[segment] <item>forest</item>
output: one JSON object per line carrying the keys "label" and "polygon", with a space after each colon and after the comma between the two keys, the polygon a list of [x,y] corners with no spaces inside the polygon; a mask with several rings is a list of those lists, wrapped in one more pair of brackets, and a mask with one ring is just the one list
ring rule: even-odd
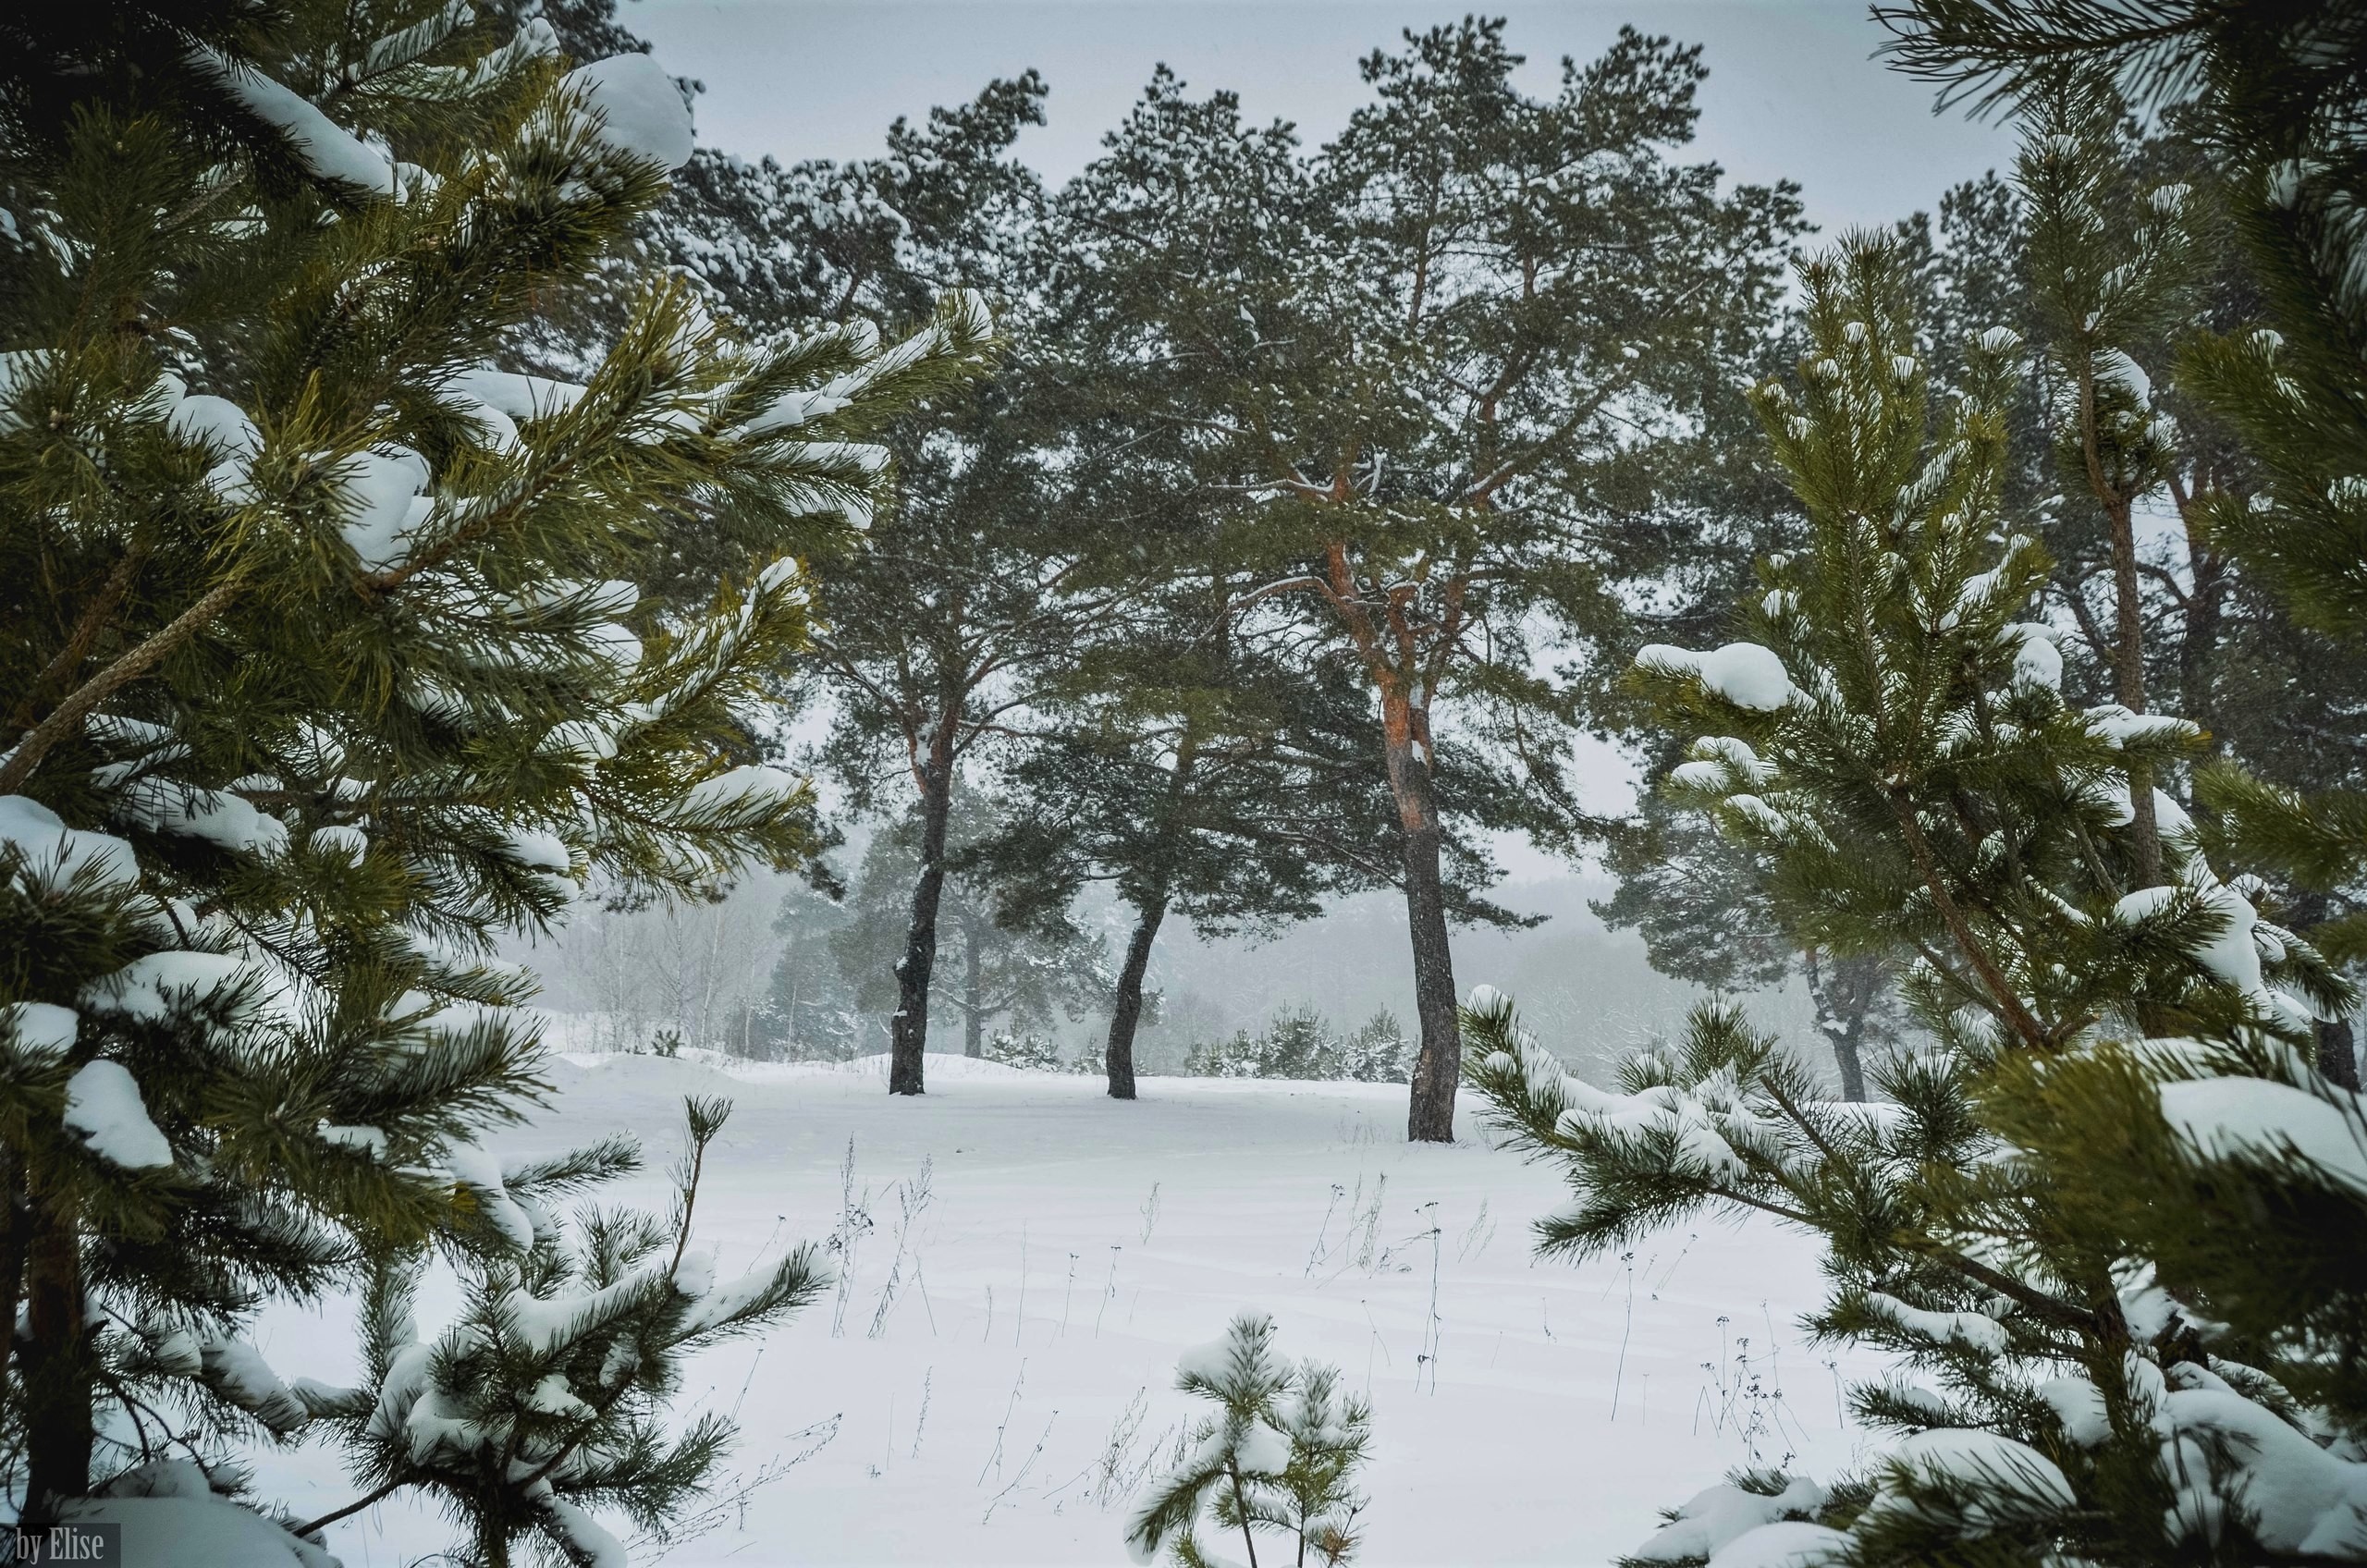
{"label": "forest", "polygon": [[[0,1368],[0,1480],[22,1562],[89,1537],[92,1562],[190,1568],[368,1561],[507,1564],[738,1561],[985,1561],[976,1540],[834,1525],[792,1550],[746,1525],[754,1499],[837,1464],[843,1409],[798,1430],[777,1341],[858,1390],[922,1376],[873,1482],[938,1418],[991,1443],[979,1524],[1032,1505],[1022,1561],[1527,1561],[1536,1540],[1411,1534],[1453,1499],[1421,1489],[1365,1356],[1512,1450],[1551,1447],[1603,1379],[1557,1407],[1441,1380],[1451,1323],[1554,1341],[1552,1269],[1625,1285],[1602,1445],[1620,1443],[1642,1268],[1647,1316],[1711,1221],[1752,1227],[1722,1268],[1772,1278],[1833,1383],[1834,1430],[1790,1436],[1776,1369],[1692,1355],[1664,1317],[1635,1354],[1701,1367],[1721,1449],[1694,1497],[1568,1503],[1650,1564],[2367,1562],[2367,1123],[2356,1035],[2367,919],[2367,11],[2303,0],[1882,0],[1861,28],[1883,67],[2014,133],[2015,161],[1879,227],[1817,232],[1798,184],[1738,182],[1693,146],[1712,76],[1702,46],[1634,24],[1542,72],[1503,19],[1441,20],[1362,55],[1359,107],[1319,136],[1159,66],[1077,174],[1049,179],[1022,155],[1052,87],[1029,70],[889,127],[872,156],[795,159],[699,140],[700,83],[671,74],[613,0],[116,0],[0,17],[0,1271],[16,1329]],[[1072,1390],[1112,1432],[1072,1495],[1036,1473],[984,1347],[1027,1349],[1033,1269],[1043,1377],[1185,1395],[1166,1436]],[[1303,997],[1252,1016],[1257,953],[1348,915],[1373,984],[1310,963]],[[1539,904],[1507,877],[1510,854],[1584,871],[1588,896]],[[1490,1199],[1527,1231],[1520,1274],[1490,1273]],[[1641,781],[1631,810],[1581,788],[1588,748]],[[1127,1266],[1164,1268],[1104,1341]],[[1551,965],[1487,942],[1575,929]],[[892,1513],[969,1517],[935,1482]],[[1361,1319],[1313,1293],[1358,1268]],[[918,1173],[865,1185],[881,1146]]]}

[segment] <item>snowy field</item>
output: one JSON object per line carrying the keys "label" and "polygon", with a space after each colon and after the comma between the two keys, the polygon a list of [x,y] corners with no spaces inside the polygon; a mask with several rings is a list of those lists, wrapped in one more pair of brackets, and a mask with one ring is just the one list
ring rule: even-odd
{"label": "snowy field", "polygon": [[[730,1276],[791,1238],[825,1239],[842,1225],[842,1180],[852,1150],[855,1238],[844,1287],[763,1341],[725,1347],[697,1365],[681,1406],[736,1413],[742,1440],[728,1465],[741,1489],[668,1551],[636,1542],[637,1564],[1117,1563],[1127,1490],[1167,1456],[1193,1403],[1171,1387],[1177,1352],[1220,1335],[1233,1312],[1252,1305],[1276,1316],[1283,1352],[1334,1361],[1376,1405],[1364,1563],[1600,1563],[1641,1543],[1664,1508],[1754,1458],[1831,1475],[1866,1436],[1843,1422],[1837,1384],[1874,1365],[1824,1360],[1794,1326],[1821,1292],[1810,1243],[1763,1223],[1674,1234],[1623,1261],[1532,1263],[1527,1225],[1562,1195],[1550,1175],[1487,1146],[1466,1100],[1455,1146],[1408,1146],[1402,1086],[1147,1078],[1135,1105],[1108,1101],[1098,1082],[931,1057],[926,1098],[890,1099],[874,1063],[732,1067],[619,1056],[559,1059],[556,1112],[503,1141],[504,1154],[532,1156],[622,1128],[644,1136],[652,1176],[611,1194],[663,1204],[657,1174],[679,1149],[681,1096],[727,1093],[738,1105],[701,1194],[697,1230]],[[350,1568],[403,1568],[448,1543],[442,1520],[396,1502],[332,1528],[329,1543]],[[260,1344],[281,1375],[350,1379],[348,1317],[280,1310],[261,1325]],[[353,1495],[327,1456],[304,1451],[266,1460],[262,1488],[306,1514]]]}

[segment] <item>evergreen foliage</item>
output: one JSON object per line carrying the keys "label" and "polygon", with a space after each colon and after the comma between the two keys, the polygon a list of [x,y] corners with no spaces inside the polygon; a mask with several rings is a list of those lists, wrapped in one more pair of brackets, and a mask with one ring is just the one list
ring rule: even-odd
{"label": "evergreen foliage", "polygon": [[1218,1405],[1190,1431],[1190,1451],[1180,1466],[1156,1482],[1130,1522],[1125,1543],[1135,1562],[1149,1563],[1164,1546],[1179,1568],[1215,1568],[1221,1555],[1199,1538],[1201,1527],[1240,1535],[1250,1568],[1257,1568],[1258,1533],[1279,1534],[1294,1564],[1337,1565],[1352,1561],[1358,1543],[1353,1525],[1366,1500],[1353,1488],[1353,1474],[1369,1452],[1370,1404],[1341,1389],[1338,1368],[1315,1363],[1289,1364],[1273,1352],[1273,1320],[1259,1313],[1244,1313],[1233,1320],[1226,1338],[1185,1353],[1179,1362],[1177,1387]]}
{"label": "evergreen foliage", "polygon": [[[796,1256],[729,1299],[691,1287],[683,1228],[595,1220],[571,1248],[532,1206],[624,1166],[617,1148],[509,1170],[483,1146],[541,1093],[524,977],[489,960],[492,938],[552,922],[586,884],[632,899],[697,895],[751,864],[795,865],[816,843],[809,792],[758,757],[764,675],[803,646],[810,589],[798,560],[848,549],[878,489],[884,453],[848,438],[968,370],[987,325],[968,298],[894,350],[851,328],[753,338],[712,321],[679,279],[645,277],[579,385],[513,372],[545,304],[600,283],[600,260],[658,200],[691,139],[675,85],[641,56],[571,68],[539,21],[507,35],[463,6],[289,3],[261,8],[47,8],[16,17],[1,85],[0,552],[9,637],[0,643],[0,951],[6,1062],[0,1135],[11,1203],[0,1271],[23,1315],[3,1399],[11,1487],[35,1518],[167,1484],[152,1466],[190,1443],[230,1490],[229,1440],[353,1415],[276,1389],[236,1334],[261,1304],[374,1280],[389,1335],[407,1279],[439,1252],[477,1281],[478,1349],[444,1341],[436,1378],[482,1352],[501,1375],[452,1394],[525,1402],[497,1441],[550,1457],[540,1476],[466,1458],[400,1481],[441,1488],[489,1563],[525,1528],[580,1562],[614,1559],[570,1496],[658,1525],[694,1487],[725,1434],[707,1423],[668,1446],[656,1429],[676,1351],[793,1306],[813,1280]],[[608,1286],[641,1273],[525,1345],[505,1305]],[[358,1464],[394,1480],[389,1434],[354,1427]],[[677,1268],[643,1267],[662,1237]]]}
{"label": "evergreen foliage", "polygon": [[[1579,707],[1571,687],[1539,676],[1531,642],[1540,628],[1585,630],[1597,616],[1596,523],[1641,508],[1656,436],[1681,430],[1726,357],[1749,342],[1764,318],[1798,212],[1788,190],[1719,192],[1716,168],[1667,161],[1692,132],[1699,53],[1629,31],[1598,62],[1566,62],[1553,95],[1533,100],[1515,90],[1501,24],[1476,19],[1419,34],[1362,64],[1373,99],[1318,156],[1303,156],[1288,127],[1245,128],[1230,94],[1195,102],[1170,74],[1156,79],[1103,159],[1062,193],[1095,238],[1066,263],[1068,288],[1096,306],[1106,357],[1159,367],[1140,382],[1138,418],[1178,422],[1200,435],[1210,476],[1260,500],[1241,536],[1258,597],[1292,596],[1353,666],[1380,712],[1379,755],[1395,815],[1424,1039],[1408,1124],[1415,1138],[1451,1138],[1457,1047],[1441,862],[1445,819],[1457,815],[1563,844],[1583,824],[1558,762]],[[1463,746],[1477,790],[1444,792],[1440,753]]]}
{"label": "evergreen foliage", "polygon": [[1861,239],[1804,270],[1808,345],[1796,385],[1764,384],[1752,395],[1811,525],[1808,549],[1765,563],[1766,594],[1746,619],[1759,639],[1707,653],[1646,648],[1637,676],[1675,721],[1711,729],[1669,787],[1773,862],[1769,888],[1797,937],[1841,951],[1903,948],[1919,955],[1906,989],[1936,1049],[1894,1057],[1876,1075],[1888,1104],[1859,1108],[1821,1100],[1800,1063],[1725,1008],[1698,1012],[1678,1048],[1631,1061],[1615,1093],[1570,1079],[1499,999],[1474,999],[1470,1074],[1515,1143],[1563,1166],[1577,1201],[1539,1226],[1546,1247],[1587,1256],[1708,1207],[1763,1211],[1824,1237],[1836,1290],[1813,1329],[1884,1347],[1931,1380],[1859,1389],[1859,1415],[1899,1435],[1849,1477],[1747,1477],[1689,1504],[1636,1561],[1699,1561],[1746,1532],[1813,1562],[2226,1562],[2351,1557],[2367,1550],[2367,1514],[2358,1511],[2358,1213],[2366,1127],[2353,1096],[2313,1072],[2312,1016],[2354,1000],[2323,959],[2220,880],[2166,795],[2158,842],[2165,882],[2144,882],[2131,762],[2170,766],[2196,740],[2185,720],[2064,704],[2053,643],[2018,616],[2049,574],[2044,554],[2001,512],[2017,334],[1993,328],[1966,349],[1964,391],[1931,417],[1895,243]]}
{"label": "evergreen foliage", "polygon": [[723,1101],[686,1101],[688,1149],[676,1173],[675,1204],[667,1219],[630,1211],[587,1211],[570,1238],[547,1212],[549,1200],[634,1168],[632,1147],[621,1141],[502,1172],[498,1185],[477,1188],[480,1224],[454,1243],[466,1305],[444,1332],[422,1341],[412,1317],[419,1268],[405,1262],[380,1263],[363,1297],[365,1387],[339,1390],[299,1381],[296,1403],[347,1444],[369,1492],[338,1513],[348,1514],[401,1488],[417,1488],[437,1500],[469,1535],[464,1561],[507,1562],[520,1537],[545,1536],[570,1562],[605,1567],[624,1562],[622,1547],[587,1512],[607,1504],[663,1543],[673,1515],[698,1496],[710,1467],[732,1439],[731,1422],[710,1412],[674,1435],[664,1421],[686,1354],[767,1324],[815,1299],[829,1277],[808,1244],[738,1280],[716,1282],[711,1257],[692,1245],[692,1222],[706,1151],[729,1112]]}
{"label": "evergreen foliage", "polygon": [[1225,1041],[1196,1044],[1188,1052],[1184,1071],[1189,1076],[1405,1083],[1410,1070],[1410,1051],[1401,1025],[1392,1014],[1381,1011],[1344,1036],[1334,1035],[1327,1020],[1311,1009],[1284,1011],[1256,1036],[1243,1029]]}
{"label": "evergreen foliage", "polygon": [[1712,825],[1664,798],[1645,800],[1637,817],[1609,834],[1605,866],[1620,882],[1612,898],[1589,905],[1610,928],[1637,928],[1654,969],[1718,992],[1770,988],[1797,974],[1809,989],[1819,1028],[1831,1045],[1845,1100],[1867,1098],[1866,1059],[1899,1037],[1900,1024],[1895,955],[1879,951],[1834,954],[1790,942],[1766,889],[1766,860],[1719,833]]}
{"label": "evergreen foliage", "polygon": [[[2140,106],[2188,119],[2227,173],[2224,188],[2257,302],[2248,320],[2186,343],[2179,368],[2199,400],[2239,437],[2263,483],[2215,497],[2205,517],[2211,539],[2285,596],[2302,630],[2283,651],[2310,657],[2310,632],[2329,632],[2353,650],[2367,623],[2367,423],[2361,419],[2361,351],[2367,317],[2354,208],[2367,173],[2358,107],[2367,97],[2367,27],[2354,7],[2326,3],[2265,6],[2170,0],[2128,7],[2070,0],[2012,7],[1978,0],[1927,0],[1876,11],[1896,35],[1892,53],[1904,67],[1983,103],[2034,102],[2050,93],[2116,92]],[[2246,859],[2297,886],[2296,908],[2329,921],[2323,934],[2333,950],[2356,952],[2357,914],[2342,912],[2367,860],[2355,778],[2258,780],[2226,765],[2198,780],[2206,802],[2230,818],[2232,843]],[[2331,1068],[2357,1082],[2347,1025],[2323,1042]],[[2292,789],[2296,782],[2336,786],[2325,794]],[[2329,851],[2348,871],[2329,876]]]}

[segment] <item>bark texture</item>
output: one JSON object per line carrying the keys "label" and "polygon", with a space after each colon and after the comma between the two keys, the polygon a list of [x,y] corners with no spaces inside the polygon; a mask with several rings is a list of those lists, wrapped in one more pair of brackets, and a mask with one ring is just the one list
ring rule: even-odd
{"label": "bark texture", "polygon": [[1167,908],[1163,894],[1146,903],[1140,910],[1117,981],[1105,1054],[1108,1091],[1110,1097],[1127,1100],[1135,1098],[1134,1039],[1142,1009],[1143,986],[1151,952]]}
{"label": "bark texture", "polygon": [[1452,1142],[1461,1058],[1458,997],[1452,966],[1442,875],[1443,829],[1436,808],[1429,763],[1427,716],[1399,686],[1384,687],[1382,707],[1387,773],[1404,833],[1402,853],[1420,1042],[1412,1075],[1407,1133],[1410,1141]]}
{"label": "bark texture", "polygon": [[951,800],[952,763],[950,732],[942,729],[921,770],[922,817],[921,866],[913,895],[904,954],[897,965],[898,1006],[890,1025],[891,1053],[889,1092],[892,1095],[919,1095],[925,1092],[924,1073],[929,1000],[938,945],[938,921],[945,877],[945,850]]}
{"label": "bark texture", "polygon": [[79,1240],[71,1225],[36,1211],[26,1263],[26,1336],[18,1342],[27,1462],[25,1518],[33,1523],[50,1522],[55,1503],[88,1491],[93,1442],[92,1394]]}

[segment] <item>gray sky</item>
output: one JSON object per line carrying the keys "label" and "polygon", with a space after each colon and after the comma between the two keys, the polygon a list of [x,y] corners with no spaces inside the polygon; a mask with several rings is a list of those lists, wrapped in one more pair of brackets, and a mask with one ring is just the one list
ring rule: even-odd
{"label": "gray sky", "polygon": [[1312,142],[1335,131],[1364,95],[1355,62],[1373,47],[1395,44],[1401,28],[1437,25],[1473,8],[1509,17],[1509,43],[1527,57],[1526,86],[1550,91],[1564,54],[1589,60],[1609,43],[1623,22],[1707,46],[1702,123],[1694,155],[1716,160],[1739,180],[1797,179],[1804,186],[1809,214],[1829,234],[1931,208],[1944,187],[2010,161],[2013,139],[1996,127],[1932,114],[1930,92],[1869,58],[1884,36],[1858,0],[1579,0],[1472,6],[1468,0],[1407,4],[1348,0],[632,0],[620,9],[669,68],[706,83],[697,112],[701,141],[745,155],[850,158],[875,153],[890,120],[972,96],[987,79],[1036,67],[1049,81],[1049,125],[1024,135],[1021,156],[1055,180],[1075,172],[1162,60],[1197,89],[1233,88],[1253,118],[1290,118]]}
{"label": "gray sky", "polygon": [[[1233,89],[1253,119],[1289,118],[1311,144],[1335,132],[1365,97],[1355,61],[1375,47],[1394,46],[1403,29],[1448,22],[1471,8],[1508,17],[1508,43],[1528,59],[1522,84],[1540,95],[1554,88],[1562,55],[1594,58],[1626,23],[1706,46],[1702,117],[1691,157],[1715,160],[1739,181],[1798,180],[1810,218],[1828,235],[1932,209],[1947,186],[2011,162],[2014,139],[1999,127],[1932,113],[1932,92],[1870,58],[1885,36],[1858,0],[1586,0],[1478,6],[1467,0],[632,0],[619,9],[668,69],[705,83],[696,111],[701,141],[748,156],[856,158],[877,153],[891,120],[972,97],[987,80],[1037,67],[1050,83],[1047,126],[1024,134],[1019,154],[1055,182],[1083,166],[1161,61],[1198,90]],[[1585,740],[1576,747],[1575,779],[1588,807],[1619,812],[1632,800],[1633,770],[1611,748]],[[1565,868],[1509,839],[1499,848],[1515,880],[1554,877]]]}

